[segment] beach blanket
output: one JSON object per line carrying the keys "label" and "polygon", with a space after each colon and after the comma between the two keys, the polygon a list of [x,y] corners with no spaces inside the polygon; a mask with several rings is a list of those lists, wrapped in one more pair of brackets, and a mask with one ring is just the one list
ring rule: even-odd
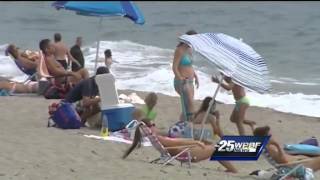
{"label": "beach blanket", "polygon": [[[114,132],[112,133],[108,136],[102,137],[103,136],[91,135],[84,135],[85,137],[99,140],[104,140],[116,142],[130,144],[132,144],[132,140],[129,138],[123,136],[125,135],[120,135],[122,134],[116,132],[115,134]],[[144,138],[142,143],[140,143],[144,146],[149,147],[147,146],[152,146],[151,142],[146,138]]]}

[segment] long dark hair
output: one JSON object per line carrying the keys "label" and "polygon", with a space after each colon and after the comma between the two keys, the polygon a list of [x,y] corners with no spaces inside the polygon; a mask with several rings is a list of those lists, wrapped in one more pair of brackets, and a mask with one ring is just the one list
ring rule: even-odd
{"label": "long dark hair", "polygon": [[141,123],[140,122],[136,128],[134,137],[133,142],[130,148],[126,151],[122,157],[122,159],[124,159],[131,154],[131,153],[136,147],[139,148],[141,147],[142,137],[141,131],[140,130],[140,126],[144,125]]}
{"label": "long dark hair", "polygon": [[[185,34],[190,35],[199,34],[194,30],[190,30],[185,33]],[[179,43],[177,46],[178,47],[186,43],[180,42]]]}
{"label": "long dark hair", "polygon": [[209,97],[207,97],[203,100],[201,105],[199,109],[195,114],[194,117],[195,118],[202,112],[206,112],[209,106],[210,102],[212,99],[212,98],[208,96]]}
{"label": "long dark hair", "polygon": [[253,133],[255,137],[256,136],[268,136],[268,135],[270,131],[270,127],[268,126],[262,126],[264,127],[259,127],[255,128]]}
{"label": "long dark hair", "polygon": [[18,58],[18,53],[19,52],[15,51],[15,46],[12,44],[10,44],[7,48],[6,50],[8,54],[12,55],[15,59]]}

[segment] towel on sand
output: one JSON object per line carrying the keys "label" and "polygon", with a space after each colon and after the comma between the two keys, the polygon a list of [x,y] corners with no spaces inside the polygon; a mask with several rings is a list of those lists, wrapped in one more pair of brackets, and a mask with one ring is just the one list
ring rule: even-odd
{"label": "towel on sand", "polygon": [[[111,135],[105,137],[94,135],[84,135],[85,137],[101,140],[105,140],[117,142],[129,144],[132,144],[132,140],[128,139],[126,139],[122,137]],[[143,146],[152,146],[149,140],[148,139],[144,139],[142,143]]]}

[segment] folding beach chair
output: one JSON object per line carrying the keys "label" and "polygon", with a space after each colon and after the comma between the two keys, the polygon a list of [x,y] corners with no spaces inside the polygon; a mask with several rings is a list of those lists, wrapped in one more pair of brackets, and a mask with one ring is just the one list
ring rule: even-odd
{"label": "folding beach chair", "polygon": [[[155,163],[162,164],[161,167],[161,168],[165,166],[174,160],[176,160],[180,162],[182,167],[182,163],[187,163],[189,168],[191,167],[191,163],[192,157],[191,158],[190,148],[195,146],[184,146],[168,147],[164,147],[160,142],[156,136],[152,134],[151,130],[143,123],[143,124],[140,128],[144,136],[146,136],[149,140],[154,148],[160,153],[160,157],[150,162],[151,163]],[[174,156],[171,156],[169,152],[168,153],[168,149],[177,149],[179,148],[183,148],[183,150],[181,152]]]}
{"label": "folding beach chair", "polygon": [[39,76],[45,78],[49,79],[47,80],[54,78],[49,72],[45,61],[44,58],[44,56],[40,50],[40,58],[39,62],[38,67]]}
{"label": "folding beach chair", "polygon": [[266,159],[269,164],[273,166],[273,168],[266,170],[269,171],[274,171],[274,172],[270,178],[272,180],[284,180],[288,178],[292,178],[302,180],[309,180],[314,179],[314,177],[312,169],[304,167],[302,163],[310,160],[311,159],[300,160],[302,161],[297,161],[285,164],[280,164],[276,163],[276,161],[272,159],[267,150],[264,150],[263,154],[262,154]]}
{"label": "folding beach chair", "polygon": [[10,53],[6,51],[6,55],[10,57],[12,59],[13,59],[16,65],[20,70],[21,71],[25,74],[29,76],[28,77],[27,79],[23,81],[23,85],[24,84],[36,77],[37,73],[36,69],[27,69],[21,65],[20,60],[17,59],[13,57]]}
{"label": "folding beach chair", "polygon": [[[40,50],[39,54],[40,56],[37,67],[38,76],[39,88],[38,92],[41,96],[47,89],[47,88],[53,85],[60,88],[65,89],[66,92],[70,87],[68,85],[67,77],[66,75],[58,76],[52,76],[49,72],[47,65],[45,61],[44,56]],[[64,82],[56,81],[56,78],[60,78],[61,77],[65,77],[65,78]],[[65,91],[64,93],[66,93]]]}

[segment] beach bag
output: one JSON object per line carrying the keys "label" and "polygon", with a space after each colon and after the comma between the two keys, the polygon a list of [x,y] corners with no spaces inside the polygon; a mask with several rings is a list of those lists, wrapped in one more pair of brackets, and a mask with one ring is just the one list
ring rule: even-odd
{"label": "beach bag", "polygon": [[192,129],[190,124],[192,123],[185,121],[178,121],[178,122],[174,124],[174,125],[169,128],[168,136],[172,138],[192,138],[191,129]]}
{"label": "beach bag", "polygon": [[318,139],[317,141],[316,137],[312,137],[310,138],[305,140],[299,143],[300,144],[304,144],[308,145],[319,146]]}
{"label": "beach bag", "polygon": [[75,108],[72,103],[64,102],[65,101],[61,101],[58,103],[52,103],[49,107],[49,116],[48,127],[50,127],[50,121],[51,119],[54,123],[54,125],[53,126],[64,129],[79,129],[81,126],[81,119]]}
{"label": "beach bag", "polygon": [[135,132],[137,127],[139,123],[137,120],[133,120],[129,122],[125,127],[125,128],[118,131],[115,131],[122,134],[125,138],[126,139],[128,139],[133,140],[134,138]]}

